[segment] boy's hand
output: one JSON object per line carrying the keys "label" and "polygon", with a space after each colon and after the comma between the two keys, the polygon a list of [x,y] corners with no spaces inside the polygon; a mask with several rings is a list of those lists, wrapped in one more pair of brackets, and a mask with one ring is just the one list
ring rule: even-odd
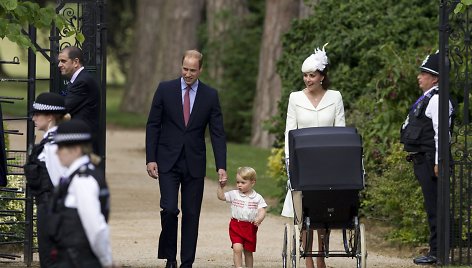
{"label": "boy's hand", "polygon": [[261,224],[265,217],[266,213],[266,209],[264,208],[259,208],[258,211],[258,213],[255,219],[253,224],[257,226],[259,226]]}
{"label": "boy's hand", "polygon": [[254,225],[259,226],[262,222],[263,219],[256,218],[254,222],[253,223]]}

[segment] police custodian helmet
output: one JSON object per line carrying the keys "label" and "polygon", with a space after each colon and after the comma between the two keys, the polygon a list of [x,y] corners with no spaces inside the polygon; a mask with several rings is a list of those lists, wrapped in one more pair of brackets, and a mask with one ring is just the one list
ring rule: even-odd
{"label": "police custodian helmet", "polygon": [[62,96],[56,93],[50,92],[46,92],[38,95],[33,105],[31,113],[35,113],[56,114],[66,114],[65,102],[65,98]]}
{"label": "police custodian helmet", "polygon": [[92,135],[90,127],[86,123],[81,120],[75,119],[77,120],[72,120],[64,122],[59,124],[54,138],[54,142],[59,145],[64,144],[74,144],[92,142]]}
{"label": "police custodian helmet", "polygon": [[429,55],[424,59],[420,67],[420,70],[423,72],[429,73],[436,76],[439,76],[439,49],[436,53]]}

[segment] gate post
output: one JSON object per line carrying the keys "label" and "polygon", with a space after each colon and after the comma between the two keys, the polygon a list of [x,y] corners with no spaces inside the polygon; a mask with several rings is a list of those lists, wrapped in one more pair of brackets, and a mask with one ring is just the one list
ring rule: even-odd
{"label": "gate post", "polygon": [[[27,186],[25,195],[26,199],[25,208],[25,232],[24,255],[24,261],[28,267],[31,266],[33,254],[33,221],[33,199]],[[30,117],[30,110],[35,99],[36,83],[36,54],[30,47],[28,50],[28,70],[27,77],[28,81],[27,86],[27,116]],[[27,134],[26,138],[27,146],[27,156],[35,143],[34,129],[34,122],[31,120],[27,120]],[[31,42],[36,43],[36,35],[37,31],[34,26],[30,25],[28,31]]]}
{"label": "gate post", "polygon": [[448,41],[449,35],[448,30],[449,10],[445,0],[441,0],[440,4],[439,31],[439,71],[440,75],[439,84],[439,133],[438,156],[439,175],[438,180],[437,221],[438,265],[449,265],[450,225],[450,185],[449,181],[450,177],[450,161],[449,114],[449,101],[450,97],[449,90],[449,80]]}

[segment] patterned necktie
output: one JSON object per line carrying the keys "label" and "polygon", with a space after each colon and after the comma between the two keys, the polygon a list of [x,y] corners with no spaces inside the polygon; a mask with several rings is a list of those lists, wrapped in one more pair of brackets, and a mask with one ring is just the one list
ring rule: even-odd
{"label": "patterned necktie", "polygon": [[190,98],[189,93],[191,88],[188,86],[184,95],[183,111],[184,115],[185,126],[187,126],[189,120],[190,114]]}
{"label": "patterned necktie", "polygon": [[69,81],[67,81],[65,85],[65,88],[62,89],[59,94],[63,96],[67,96],[70,88],[72,85],[73,84]]}

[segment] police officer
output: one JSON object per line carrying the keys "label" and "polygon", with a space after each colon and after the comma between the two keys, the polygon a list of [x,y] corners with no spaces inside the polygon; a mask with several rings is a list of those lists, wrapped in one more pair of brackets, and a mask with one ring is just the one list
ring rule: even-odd
{"label": "police officer", "polygon": [[47,210],[47,204],[52,194],[53,189],[53,185],[57,185],[61,176],[65,173],[65,168],[60,164],[56,153],[57,147],[52,140],[57,128],[57,124],[70,118],[70,115],[66,114],[65,101],[64,97],[58,94],[46,92],[37,96],[32,108],[33,120],[37,129],[44,132],[43,138],[40,143],[35,145],[30,152],[27,163],[24,168],[28,188],[34,197],[37,208],[37,230],[39,258],[41,267],[51,267],[54,263],[54,259],[50,257],[53,250],[53,244],[48,235],[47,230],[48,223]]}
{"label": "police officer", "polygon": [[[408,115],[401,129],[401,141],[404,145],[404,150],[409,153],[407,160],[413,162],[414,172],[415,176],[419,182],[422,190],[430,233],[429,244],[429,252],[424,256],[420,256],[414,259],[414,263],[419,265],[426,264],[433,264],[437,262],[437,221],[436,217],[437,211],[437,187],[438,165],[438,146],[439,102],[438,88],[439,76],[439,54],[437,53],[427,56],[420,67],[420,72],[417,77],[418,84],[423,93],[410,108]],[[453,111],[452,105],[449,101],[449,116]]]}
{"label": "police officer", "polygon": [[71,267],[75,268],[82,267],[92,268],[99,267],[113,267],[107,220],[109,212],[109,192],[105,180],[97,170],[96,165],[91,162],[90,154],[92,153],[92,133],[87,124],[80,120],[72,120],[59,125],[54,140],[58,146],[57,154],[61,163],[68,168],[65,175],[56,188],[51,202],[51,217],[50,234],[53,238],[58,249],[57,264],[59,268]]}

